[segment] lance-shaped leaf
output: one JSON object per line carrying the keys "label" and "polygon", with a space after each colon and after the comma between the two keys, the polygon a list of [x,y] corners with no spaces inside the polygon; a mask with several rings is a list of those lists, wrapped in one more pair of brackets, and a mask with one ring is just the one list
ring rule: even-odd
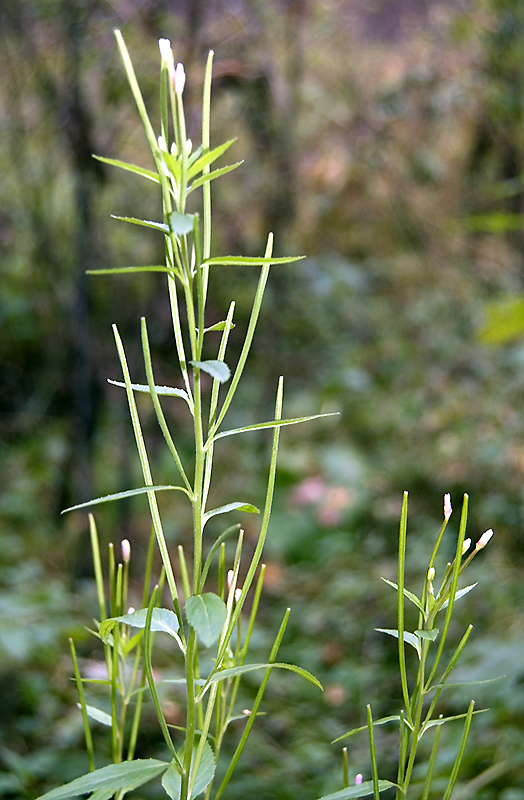
{"label": "lance-shaped leaf", "polygon": [[147,227],[160,231],[164,233],[169,233],[169,227],[167,224],[163,223],[146,220],[139,219],[135,218],[124,217],[115,215],[111,215],[112,218],[117,220],[124,221],[129,223]]}
{"label": "lance-shaped leaf", "polygon": [[221,383],[223,383],[229,380],[231,373],[230,369],[225,362],[216,360],[208,360],[204,361],[190,361],[189,363],[193,366],[205,372]]}
{"label": "lance-shaped leaf", "polygon": [[316,677],[304,669],[294,664],[274,662],[264,663],[242,665],[218,671],[211,676],[206,683],[211,684],[221,681],[249,672],[261,669],[274,668],[286,669],[300,675],[323,691],[323,687]]}
{"label": "lance-shaped leaf", "polygon": [[[468,712],[462,714],[446,717],[440,717],[436,719],[429,720],[428,722],[424,724],[419,735],[419,739],[425,731],[433,727],[442,725],[448,722],[460,719],[464,719],[468,716]],[[490,709],[478,709],[480,710],[473,711],[473,715],[487,712]]]}
{"label": "lance-shaped leaf", "polygon": [[[415,634],[404,631],[403,637],[405,642],[406,642],[413,646],[419,655],[420,657],[420,641]],[[397,629],[389,629],[375,628],[376,631],[385,633],[399,639],[399,633]]]}
{"label": "lance-shaped leaf", "polygon": [[[204,333],[211,332],[219,332],[225,330],[227,325],[227,320],[224,320],[217,323],[212,326],[204,328]],[[231,331],[236,325],[231,322],[228,327],[228,331]],[[198,333],[198,327],[197,330]]]}
{"label": "lance-shaped leaf", "polygon": [[[99,709],[88,704],[86,704],[85,708],[88,716],[100,723],[106,726],[111,727],[112,723],[112,719],[111,715]],[[77,703],[78,708],[81,708],[81,704]]]}
{"label": "lance-shaped leaf", "polygon": [[207,647],[211,646],[218,638],[221,632],[227,617],[227,609],[225,604],[220,597],[213,593],[206,593],[202,595],[194,595],[187,600],[185,606],[185,611],[186,617],[189,623],[194,629],[204,645]]}
{"label": "lance-shaped leaf", "polygon": [[298,418],[288,419],[272,420],[267,422],[257,423],[239,428],[223,431],[214,435],[212,442],[221,438],[246,432],[270,428],[283,427],[281,426],[293,425],[325,417],[338,415],[338,412],[332,412],[328,413],[312,415]]}
{"label": "lance-shaped leaf", "polygon": [[[404,596],[408,598],[412,603],[414,603],[421,613],[424,613],[424,609],[420,601],[416,595],[409,591],[404,587]],[[398,591],[398,584],[383,577],[382,576],[381,580]]]}
{"label": "lance-shaped leaf", "polygon": [[[175,387],[161,386],[155,386],[155,390],[158,395],[170,396],[174,396],[182,398],[190,405],[189,397],[186,391]],[[131,384],[131,388],[136,391],[150,394],[150,389],[148,385],[136,384]],[[108,379],[107,382],[111,384],[122,388],[126,388],[125,383]]]}
{"label": "lance-shaped leaf", "polygon": [[[191,793],[191,798],[194,798],[201,794],[213,780],[215,772],[215,758],[211,746],[206,742],[204,746],[202,757]],[[162,780],[162,785],[171,800],[179,800],[181,791],[181,776],[172,763],[164,774]],[[193,771],[195,753],[193,753],[191,772]],[[192,774],[190,774],[190,782],[192,778]]]}
{"label": "lance-shaped leaf", "polygon": [[305,258],[305,256],[287,257],[257,257],[235,256],[227,256],[208,258],[204,263],[205,265],[242,266],[252,266],[275,265],[294,262]]}
{"label": "lance-shaped leaf", "polygon": [[184,214],[177,212],[172,212],[169,216],[170,227],[172,232],[178,235],[187,235],[193,231],[195,216],[194,214]]}
{"label": "lance-shaped leaf", "polygon": [[[371,795],[374,793],[374,785],[373,781],[367,781],[359,785],[348,787],[339,791],[322,797],[318,800],[350,800]],[[397,788],[397,785],[386,780],[378,780],[378,788],[379,792],[385,791],[386,789],[393,788]]]}
{"label": "lance-shaped leaf", "polygon": [[415,635],[420,639],[431,641],[435,641],[439,633],[439,629],[432,629],[428,630],[416,630]]}
{"label": "lance-shaped leaf", "polygon": [[209,165],[219,158],[237,139],[231,139],[219,146],[199,157],[190,167],[188,171],[188,180],[190,180],[202,171],[205,167]]}
{"label": "lance-shaped leaf", "polygon": [[[455,601],[470,592],[474,588],[475,588],[478,582],[475,583],[455,592]],[[447,608],[449,604],[449,599],[442,604],[441,609]]]}
{"label": "lance-shaped leaf", "polygon": [[[113,629],[118,623],[122,623],[142,629],[145,628],[148,609],[146,608],[127,614],[105,620],[101,625],[99,629],[99,635],[105,642]],[[168,609],[162,608],[154,608],[152,614],[151,627],[151,631],[166,632],[178,641],[176,634],[179,628],[179,624],[177,616],[173,612]]]}
{"label": "lance-shaped leaf", "polygon": [[119,791],[127,792],[137,788],[161,774],[168,768],[169,763],[154,759],[137,759],[107,766],[76,779],[65,785],[40,796],[37,800],[64,800],[88,793],[101,792],[105,793],[110,792],[109,797]]}
{"label": "lance-shaped leaf", "polygon": [[93,158],[99,161],[145,177],[157,183],[161,182],[156,172],[122,161],[94,155]]}
{"label": "lance-shaped leaf", "polygon": [[234,164],[215,170],[202,176],[194,181],[188,190],[188,194],[206,183],[232,171],[245,162],[239,161]]}
{"label": "lance-shaped leaf", "polygon": [[211,517],[230,512],[230,511],[237,510],[248,513],[259,514],[260,512],[258,508],[248,503],[240,502],[233,502],[228,504],[206,512],[203,516],[203,524],[205,524]]}
{"label": "lance-shaped leaf", "polygon": [[87,270],[85,274],[96,275],[128,274],[151,272],[172,273],[176,271],[164,265],[152,265],[150,266],[132,266],[117,268],[110,268],[91,270]]}
{"label": "lance-shaped leaf", "polygon": [[107,502],[109,502],[147,493],[170,490],[177,490],[182,491],[187,494],[187,490],[183,487],[170,485],[161,485],[159,486],[148,486],[116,493],[101,497],[68,508],[60,512],[63,514],[71,511],[80,509]]}
{"label": "lance-shaped leaf", "polygon": [[[338,742],[355,734],[363,731],[368,730],[368,726],[365,725],[351,730],[331,742],[333,744]],[[400,722],[400,715],[392,715],[377,720],[373,720],[373,726],[381,725],[393,721]]]}

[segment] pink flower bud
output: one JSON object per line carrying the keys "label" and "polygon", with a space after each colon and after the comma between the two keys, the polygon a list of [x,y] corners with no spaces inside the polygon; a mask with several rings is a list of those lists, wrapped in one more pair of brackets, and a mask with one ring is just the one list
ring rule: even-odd
{"label": "pink flower bud", "polygon": [[494,533],[492,529],[488,529],[488,530],[484,532],[478,541],[475,548],[477,550],[484,548],[488,543]]}
{"label": "pink flower bud", "polygon": [[451,498],[450,494],[448,493],[447,492],[444,496],[444,516],[446,521],[448,521],[452,513]]}
{"label": "pink flower bud", "polygon": [[359,774],[356,775],[355,781],[355,785],[359,785],[363,783],[363,775],[359,773]]}
{"label": "pink flower bud", "polygon": [[246,716],[250,716],[251,712],[251,710],[246,708],[247,709],[243,709],[242,714]]}
{"label": "pink flower bud", "polygon": [[128,539],[123,539],[121,542],[121,547],[122,555],[124,563],[129,563],[130,559],[131,552],[131,548],[130,543]]}
{"label": "pink flower bud", "polygon": [[182,95],[184,89],[186,77],[184,68],[183,64],[179,62],[176,67],[173,74],[173,81],[175,93],[178,95]]}

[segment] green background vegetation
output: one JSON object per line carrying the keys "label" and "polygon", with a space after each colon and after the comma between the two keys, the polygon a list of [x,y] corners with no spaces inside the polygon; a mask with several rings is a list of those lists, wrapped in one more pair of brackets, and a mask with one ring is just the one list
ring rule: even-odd
{"label": "green background vegetation", "polygon": [[[123,31],[153,119],[157,104],[158,38],[166,35],[186,69],[189,136],[198,139],[198,111],[206,53],[215,49],[212,145],[237,135],[231,158],[247,163],[214,185],[214,251],[260,255],[269,229],[275,232],[276,254],[306,253],[306,261],[273,269],[244,389],[243,408],[230,427],[269,417],[279,374],[286,375],[285,416],[340,410],[340,416],[283,431],[276,506],[267,549],[267,585],[258,644],[264,653],[288,604],[293,614],[280,655],[315,673],[326,687],[324,696],[292,675],[273,675],[263,716],[228,794],[232,798],[313,798],[341,787],[340,746],[328,742],[365,720],[365,704],[371,701],[375,717],[397,712],[400,702],[394,644],[372,630],[393,625],[396,595],[379,577],[395,578],[395,550],[402,490],[410,490],[409,564],[416,590],[441,521],[443,492],[452,492],[456,530],[461,495],[471,495],[469,534],[474,540],[489,526],[497,535],[469,571],[480,587],[461,601],[459,621],[476,625],[457,680],[505,679],[478,688],[449,690],[447,714],[463,711],[472,695],[491,710],[475,719],[457,798],[522,800],[524,795],[524,620],[523,483],[524,461],[524,308],[524,8],[520,0],[377,0],[373,4],[344,0],[113,0],[4,0],[0,12],[0,271],[0,417],[2,476],[0,513],[0,797],[29,798],[87,769],[73,684],[66,637],[73,634],[84,666],[94,673],[100,656],[84,628],[97,612],[85,513],[59,517],[62,507],[141,484],[124,393],[105,381],[120,378],[110,325],[117,322],[138,382],[142,382],[138,317],[147,316],[158,383],[171,383],[174,349],[162,275],[86,278],[85,269],[159,263],[162,237],[111,221],[110,213],[156,219],[159,211],[153,187],[91,159],[92,153],[151,166],[111,31]],[[260,506],[270,438],[261,432],[222,446],[223,473],[213,490],[221,502],[238,495]],[[130,538],[137,576],[149,533],[147,502],[139,497],[95,512],[103,542]],[[238,331],[244,326],[257,276],[223,267],[212,284],[217,319],[222,319],[231,297],[236,298]],[[152,412],[145,401],[141,409],[159,484],[172,481]],[[171,544],[184,543],[188,523],[175,498],[160,498]],[[384,726],[377,735],[384,778],[395,764],[394,737]],[[152,713],[138,755],[163,756],[161,738]],[[369,772],[365,736],[348,741],[353,771]],[[171,723],[181,723],[180,697],[164,698]],[[182,450],[186,419],[174,402]],[[461,730],[448,730],[449,763]],[[246,705],[257,680],[245,678]]]}

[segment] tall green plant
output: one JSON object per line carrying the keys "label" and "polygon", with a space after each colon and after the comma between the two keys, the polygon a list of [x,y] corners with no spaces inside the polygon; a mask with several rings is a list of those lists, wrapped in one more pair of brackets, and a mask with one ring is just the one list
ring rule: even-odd
{"label": "tall green plant", "polygon": [[[436,709],[442,690],[451,685],[449,678],[465,646],[473,627],[469,625],[449,658],[442,664],[449,633],[455,602],[476,587],[476,582],[459,589],[459,579],[476,554],[485,547],[494,532],[490,529],[484,533],[471,552],[471,539],[465,539],[469,501],[468,494],[464,497],[454,560],[446,565],[438,591],[434,589],[435,563],[452,510],[450,495],[444,497],[444,518],[429,560],[420,597],[405,587],[405,577],[408,495],[405,491],[402,506],[399,535],[398,564],[398,583],[382,579],[397,591],[397,629],[376,629],[398,639],[398,658],[403,707],[400,713],[374,720],[372,716],[371,705],[367,705],[367,725],[348,732],[334,741],[338,742],[361,731],[368,731],[372,780],[364,782],[360,773],[357,777],[356,785],[350,786],[347,764],[347,748],[343,754],[345,788],[320,800],[344,800],[371,795],[377,800],[381,792],[390,789],[396,789],[396,800],[405,800],[416,797],[425,800],[438,795],[431,791],[442,725],[458,720],[464,720],[463,733],[444,793],[438,796],[445,800],[451,799],[465,751],[473,715],[482,712],[474,710],[474,700],[470,702],[467,712],[447,717],[437,713]],[[399,749],[396,782],[379,779],[373,727],[392,722],[399,725]],[[422,736],[430,730],[435,733],[423,785],[413,785],[413,772]],[[406,599],[415,606],[418,613],[417,627],[413,632],[406,629],[405,608]],[[406,644],[415,649],[419,664],[413,677],[409,682],[406,658]]]}
{"label": "tall green plant", "polygon": [[[283,379],[277,385],[274,419],[228,430],[223,424],[242,377],[253,338],[271,265],[296,261],[295,257],[273,258],[271,233],[263,257],[212,256],[211,182],[240,165],[213,167],[234,141],[210,147],[210,109],[212,52],[207,61],[203,95],[202,142],[195,150],[187,137],[183,98],[185,75],[182,64],[175,65],[169,40],[160,40],[160,118],[158,132],[150,121],[124,40],[117,30],[116,37],[124,67],[154,161],[154,171],[108,158],[99,159],[155,183],[162,194],[163,221],[116,217],[125,223],[153,228],[164,237],[166,264],[98,270],[97,275],[148,272],[165,272],[178,362],[180,388],[156,385],[145,318],[140,325],[147,386],[133,383],[124,346],[116,325],[113,330],[124,381],[113,383],[125,389],[143,476],[144,486],[79,505],[76,509],[144,493],[148,499],[153,525],[143,584],[142,609],[128,609],[128,573],[131,554],[129,542],[123,541],[121,564],[110,547],[107,601],[95,519],[89,515],[100,614],[95,633],[103,644],[108,677],[98,682],[108,694],[109,713],[88,702],[89,681],[81,674],[73,642],[71,648],[88,755],[90,773],[44,795],[45,800],[55,800],[90,793],[93,800],[119,799],[156,776],[171,800],[187,800],[201,794],[218,800],[227,786],[254,723],[272,669],[279,667],[295,672],[322,688],[316,679],[298,666],[276,662],[289,614],[288,608],[265,663],[248,663],[247,657],[264,578],[264,566],[259,567],[271,515],[280,428],[320,416],[282,419]],[[268,428],[274,433],[263,511],[245,500],[229,500],[215,509],[208,507],[216,444],[223,438]],[[234,301],[223,321],[208,321],[206,311],[210,270],[236,264],[261,271],[239,360],[232,371],[226,362],[227,346],[234,323]],[[181,667],[186,694],[185,725],[174,730],[165,719],[152,666],[154,637],[160,632],[172,638],[173,662]],[[155,485],[134,394],[148,393],[180,482],[172,485]],[[189,565],[182,547],[178,549],[177,570],[165,538],[157,498],[159,491],[176,491],[192,506],[193,548]],[[252,708],[244,711],[244,731],[218,788],[213,786],[216,764],[227,728],[237,716],[236,703],[241,675],[259,669],[264,675]],[[260,528],[254,554],[242,564],[243,530],[232,524],[211,545],[203,539],[208,520],[229,512],[261,514]],[[146,683],[164,736],[168,760],[135,759]],[[160,401],[165,395],[185,403],[193,424],[194,450],[191,468],[182,458]],[[97,769],[89,718],[110,726],[113,763]],[[204,345],[208,331],[222,332],[216,358],[204,359]],[[162,572],[156,586],[151,586],[155,542],[162,560]],[[200,189],[202,193],[201,213],[187,212],[188,196]],[[226,563],[225,539],[236,536],[236,553],[228,571]],[[160,607],[163,583],[167,583],[172,609]],[[203,374],[212,380],[210,391],[204,390]],[[252,594],[250,614],[244,610],[248,594]]]}

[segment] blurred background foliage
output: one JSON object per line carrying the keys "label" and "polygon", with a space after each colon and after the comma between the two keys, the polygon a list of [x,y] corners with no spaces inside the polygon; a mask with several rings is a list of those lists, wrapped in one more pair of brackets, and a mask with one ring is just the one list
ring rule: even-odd
{"label": "blurred background foliage", "polygon": [[[365,703],[372,702],[374,717],[399,710],[394,644],[372,630],[393,626],[395,595],[379,578],[393,578],[401,492],[411,491],[409,568],[417,591],[441,518],[441,497],[450,490],[457,511],[463,492],[471,496],[470,536],[493,526],[497,537],[470,570],[480,585],[457,609],[463,627],[471,620],[476,628],[458,681],[508,676],[492,685],[449,690],[442,710],[459,714],[473,695],[491,711],[476,718],[457,798],[520,800],[524,799],[524,492],[524,338],[524,5],[515,0],[206,0],[3,0],[0,9],[0,144],[1,356],[0,411],[2,490],[0,497],[0,797],[27,798],[87,769],[65,637],[74,634],[86,671],[95,674],[100,653],[84,628],[97,609],[84,513],[59,516],[65,506],[141,484],[124,395],[105,380],[120,377],[109,324],[119,324],[137,381],[142,381],[138,317],[147,316],[158,382],[172,383],[173,342],[162,276],[86,278],[86,268],[159,263],[163,244],[155,233],[111,221],[110,213],[155,218],[160,213],[154,188],[91,159],[92,153],[148,165],[144,138],[116,52],[112,30],[122,28],[153,117],[157,107],[158,37],[168,37],[186,69],[189,136],[198,141],[199,103],[206,52],[215,49],[213,144],[237,135],[232,160],[245,159],[244,166],[214,185],[214,253],[260,254],[268,230],[274,230],[278,254],[307,253],[308,260],[273,271],[241,403],[230,415],[232,426],[269,417],[278,375],[286,375],[285,415],[340,410],[340,416],[283,432],[278,491],[267,556],[267,588],[258,639],[262,659],[287,604],[293,612],[281,655],[313,671],[327,688],[323,696],[291,675],[273,675],[262,719],[228,796],[309,800],[341,787],[341,746],[329,742],[365,719]],[[254,434],[222,447],[223,471],[212,491],[223,502],[240,497],[260,505],[269,444],[267,436]],[[96,510],[103,542],[131,539],[137,576],[149,533],[147,503],[139,498]],[[256,277],[251,271],[223,268],[213,276],[214,322],[222,318],[232,297],[238,302],[231,362],[245,325]],[[173,479],[152,414],[145,401],[141,408],[159,484]],[[182,501],[161,497],[171,544],[186,542],[188,515]],[[385,727],[377,731],[384,777],[392,778],[396,737]],[[139,756],[164,754],[152,714],[140,744]],[[348,740],[353,772],[369,770],[364,738]],[[175,402],[171,413],[182,448],[190,458],[183,410]],[[460,731],[450,727],[438,771],[444,776]],[[166,714],[175,725],[181,721],[181,698],[165,695]],[[246,705],[257,681],[245,678]]]}

